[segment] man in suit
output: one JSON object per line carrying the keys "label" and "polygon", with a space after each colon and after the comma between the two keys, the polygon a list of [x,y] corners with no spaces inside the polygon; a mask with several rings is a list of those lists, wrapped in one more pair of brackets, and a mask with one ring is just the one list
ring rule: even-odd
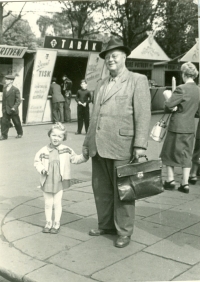
{"label": "man in suit", "polygon": [[64,118],[65,122],[71,122],[71,111],[70,107],[71,101],[72,92],[71,91],[72,85],[72,81],[64,74],[62,78],[63,79],[63,83],[61,84],[62,94],[63,95],[65,99],[64,108]]}
{"label": "man in suit", "polygon": [[13,81],[14,83],[15,76],[11,75],[6,75],[5,78],[5,85],[3,91],[2,107],[2,111],[3,115],[1,123],[1,135],[0,140],[6,140],[8,137],[8,133],[10,126],[10,121],[11,119],[14,124],[15,128],[17,132],[17,134],[16,138],[21,138],[23,134],[22,126],[20,121],[19,112],[18,108],[21,102],[19,89],[14,86],[13,85]]}
{"label": "man in suit", "polygon": [[49,93],[52,97],[52,110],[53,122],[64,122],[64,104],[65,100],[62,94],[61,93],[61,86],[56,83],[56,79],[54,76],[52,79],[52,83],[50,89],[50,93]]}
{"label": "man in suit", "polygon": [[83,144],[83,153],[85,157],[92,156],[92,183],[98,217],[98,229],[93,229],[89,231],[89,235],[94,236],[98,236],[104,234],[119,234],[114,246],[121,248],[128,245],[133,231],[135,211],[135,202],[124,202],[120,201],[117,188],[115,166],[126,164],[132,160],[144,156],[147,145],[150,117],[151,117],[150,108],[150,95],[148,83],[146,76],[128,71],[125,65],[126,57],[132,52],[129,48],[124,46],[120,40],[112,38],[108,43],[106,50],[98,55],[105,60],[106,66],[110,73],[109,77],[99,81],[94,96],[94,106],[89,128]]}

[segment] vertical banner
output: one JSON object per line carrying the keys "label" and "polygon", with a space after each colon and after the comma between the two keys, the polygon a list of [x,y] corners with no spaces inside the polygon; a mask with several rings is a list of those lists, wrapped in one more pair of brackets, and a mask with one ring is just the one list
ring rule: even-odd
{"label": "vertical banner", "polygon": [[[200,0],[198,0],[198,38],[199,36],[198,41],[199,45],[198,43],[199,53],[199,73],[200,71]],[[200,85],[200,73],[199,75],[199,87]]]}
{"label": "vertical banner", "polygon": [[37,51],[33,69],[33,73],[32,77],[30,93],[29,101],[28,110],[26,121],[26,123],[35,123],[42,122],[46,103],[49,91],[56,59],[57,55],[57,51],[55,50],[43,49],[38,49]]}
{"label": "vertical banner", "polygon": [[86,72],[85,78],[87,81],[88,86],[87,87],[89,91],[94,91],[96,87],[97,83],[97,82],[101,77],[102,70],[103,68],[104,60],[99,57],[99,53],[90,53],[89,55]]}

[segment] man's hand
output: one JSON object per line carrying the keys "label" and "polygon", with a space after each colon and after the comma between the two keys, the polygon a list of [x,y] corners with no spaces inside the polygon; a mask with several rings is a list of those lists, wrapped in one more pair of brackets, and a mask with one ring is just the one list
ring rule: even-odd
{"label": "man's hand", "polygon": [[79,100],[78,103],[79,105],[83,105],[82,104]]}
{"label": "man's hand", "polygon": [[82,104],[85,108],[86,106],[86,102]]}
{"label": "man's hand", "polygon": [[15,108],[11,108],[11,111],[15,111]]}
{"label": "man's hand", "polygon": [[85,159],[88,159],[89,157],[89,149],[87,147],[83,146],[82,151],[82,153]]}
{"label": "man's hand", "polygon": [[133,155],[131,161],[130,160],[131,163],[138,160],[141,156],[142,157],[146,156],[146,150],[145,150],[141,148],[134,148],[133,151]]}

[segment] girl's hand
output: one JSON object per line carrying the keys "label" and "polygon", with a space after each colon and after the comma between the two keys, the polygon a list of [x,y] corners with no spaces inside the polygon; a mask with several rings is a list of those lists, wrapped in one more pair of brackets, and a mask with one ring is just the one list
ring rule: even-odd
{"label": "girl's hand", "polygon": [[44,168],[41,172],[42,175],[48,175],[48,173]]}

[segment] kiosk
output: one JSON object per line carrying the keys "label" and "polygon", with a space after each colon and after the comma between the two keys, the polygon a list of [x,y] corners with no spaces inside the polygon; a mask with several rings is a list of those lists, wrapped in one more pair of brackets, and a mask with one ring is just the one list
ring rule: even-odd
{"label": "kiosk", "polygon": [[51,82],[53,76],[56,77],[59,84],[61,83],[63,74],[66,74],[73,83],[72,90],[72,99],[71,106],[72,119],[76,118],[77,116],[76,102],[73,100],[80,86],[80,80],[86,78],[88,82],[88,90],[93,91],[95,90],[96,81],[100,78],[103,66],[103,60],[100,59],[98,55],[102,47],[102,42],[69,38],[50,36],[45,36],[44,48],[37,49],[33,68],[29,99],[26,118],[26,123],[29,124],[48,122],[52,122],[51,107],[51,97],[48,96]]}
{"label": "kiosk", "polygon": [[165,89],[158,86],[165,86],[159,83],[159,73],[156,73],[154,69],[154,63],[162,61],[169,61],[170,59],[158,44],[154,38],[155,32],[148,32],[148,38],[143,41],[140,45],[135,48],[127,59],[126,64],[127,68],[131,71],[137,72],[146,75],[149,81],[149,85],[151,94],[151,107],[153,112],[163,109],[164,99],[162,94]]}
{"label": "kiosk", "polygon": [[[4,45],[0,45],[0,106],[2,109],[2,100],[3,90],[4,80],[4,76],[9,74],[13,75],[17,76],[16,77],[13,84],[15,86],[19,89],[21,96],[23,102],[23,90],[24,72],[24,58],[27,51],[27,47],[14,46]],[[19,107],[19,115],[22,121],[22,102]],[[2,117],[2,111],[0,111],[0,117]]]}

